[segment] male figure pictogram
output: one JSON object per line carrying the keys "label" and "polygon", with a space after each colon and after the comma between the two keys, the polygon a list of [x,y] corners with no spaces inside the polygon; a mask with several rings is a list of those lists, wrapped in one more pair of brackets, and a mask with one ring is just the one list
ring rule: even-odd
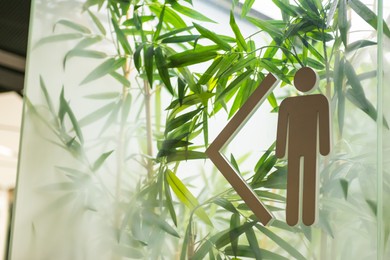
{"label": "male figure pictogram", "polygon": [[[280,105],[277,131],[276,150],[276,155],[279,159],[285,157],[287,150],[287,191],[286,222],[291,226],[298,224],[300,211],[300,194],[302,189],[302,221],[305,225],[310,226],[315,222],[317,213],[317,158],[318,150],[323,155],[328,155],[330,151],[330,133],[329,104],[327,98],[321,94],[314,94],[312,95],[290,97],[283,100]],[[294,84],[297,89],[302,92],[307,92],[313,89],[317,85],[318,75],[310,68],[304,67],[298,70],[294,78]],[[300,186],[300,178],[303,178],[301,188]],[[300,177],[300,171],[304,173]]]}

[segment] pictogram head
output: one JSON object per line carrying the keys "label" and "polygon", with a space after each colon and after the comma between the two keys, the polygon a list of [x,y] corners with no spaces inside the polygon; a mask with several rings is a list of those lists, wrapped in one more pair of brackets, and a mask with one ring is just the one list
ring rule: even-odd
{"label": "pictogram head", "polygon": [[308,92],[315,89],[318,86],[319,78],[318,74],[312,69],[309,67],[301,67],[296,73],[294,77],[294,85],[296,89],[302,92]]}

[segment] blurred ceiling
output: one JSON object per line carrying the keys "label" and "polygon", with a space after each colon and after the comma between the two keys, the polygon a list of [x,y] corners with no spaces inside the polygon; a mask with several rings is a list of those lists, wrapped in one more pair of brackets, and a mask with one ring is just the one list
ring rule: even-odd
{"label": "blurred ceiling", "polygon": [[1,0],[0,3],[0,92],[15,91],[22,95],[24,76],[24,72],[26,56],[28,33],[28,29],[30,13],[30,8],[31,0]]}

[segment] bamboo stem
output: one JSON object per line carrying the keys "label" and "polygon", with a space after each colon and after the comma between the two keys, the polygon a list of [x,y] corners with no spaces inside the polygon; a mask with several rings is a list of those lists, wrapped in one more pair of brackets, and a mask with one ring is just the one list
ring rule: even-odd
{"label": "bamboo stem", "polygon": [[150,180],[153,176],[153,163],[152,159],[153,155],[153,147],[152,126],[151,105],[151,93],[149,84],[146,78],[143,83],[144,83],[145,108],[146,126],[146,140],[147,144],[146,151],[146,155],[150,158],[147,158],[147,167],[146,165],[148,180]]}

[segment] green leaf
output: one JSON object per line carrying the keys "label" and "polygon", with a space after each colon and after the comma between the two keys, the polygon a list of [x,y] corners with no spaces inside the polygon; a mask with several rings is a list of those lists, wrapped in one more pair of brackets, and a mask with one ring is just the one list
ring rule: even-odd
{"label": "green leaf", "polygon": [[74,48],[75,49],[83,49],[94,44],[99,42],[103,40],[105,38],[97,34],[97,36],[94,36],[82,39]]}
{"label": "green leaf", "polygon": [[340,32],[342,41],[345,47],[346,45],[347,47],[347,35],[348,27],[347,8],[347,0],[339,0],[338,17],[338,25]]}
{"label": "green leaf", "polygon": [[168,3],[170,3],[172,8],[176,11],[186,16],[200,21],[209,22],[215,23],[216,22],[202,14],[191,8],[189,8],[179,4],[176,0],[168,0]]}
{"label": "green leaf", "polygon": [[82,126],[82,127],[95,122],[103,118],[110,113],[115,106],[115,102],[112,102],[96,110],[82,118],[79,122],[79,125]]}
{"label": "green leaf", "polygon": [[168,132],[173,130],[182,125],[190,120],[202,110],[200,109],[196,109],[196,110],[186,113],[177,117],[173,119],[168,121],[166,125],[165,133],[169,133]]}
{"label": "green leaf", "polygon": [[91,72],[86,77],[80,84],[83,85],[102,77],[116,70],[125,64],[126,60],[125,58],[121,58],[117,59],[113,58],[110,58],[101,64],[97,67]]}
{"label": "green leaf", "polygon": [[242,7],[242,11],[241,16],[244,17],[249,13],[255,1],[256,0],[245,0],[245,1]]}
{"label": "green leaf", "polygon": [[[275,155],[271,155],[262,163],[259,164],[259,166],[256,171],[253,178],[253,184],[255,184],[263,180],[265,177],[271,170],[274,166],[277,160],[276,156]],[[263,158],[259,159],[262,160],[262,159]]]}
{"label": "green leaf", "polygon": [[338,126],[340,135],[342,136],[343,132],[344,121],[345,113],[345,94],[343,89],[344,67],[344,58],[340,58],[340,54],[336,54],[335,60],[334,77],[334,84],[337,95],[338,104],[337,105]]}
{"label": "green leaf", "polygon": [[209,157],[203,152],[193,151],[189,150],[185,150],[183,151],[175,151],[168,155],[167,158],[167,162],[185,161],[189,160],[202,159],[206,159]]}
{"label": "green leaf", "polygon": [[161,229],[171,235],[175,237],[181,238],[180,237],[176,230],[171,226],[164,220],[163,216],[160,216],[154,213],[149,211],[145,211],[142,215],[143,217],[143,221],[150,225],[156,225]]}
{"label": "green leaf", "polygon": [[347,91],[347,96],[350,100],[352,102],[364,112],[368,115],[374,120],[376,121],[377,117],[377,112],[373,105],[369,102],[366,97],[362,86],[360,80],[359,80],[353,67],[348,61],[345,61],[344,70],[348,80],[348,82],[351,86],[353,88]]}
{"label": "green leaf", "polygon": [[237,85],[241,83],[250,76],[253,72],[254,71],[250,69],[241,74],[226,87],[218,97],[217,95],[216,101],[220,101],[221,100],[231,91],[235,89]]}
{"label": "green leaf", "polygon": [[268,21],[266,21],[250,17],[247,17],[248,22],[249,21],[256,26],[268,33],[272,38],[279,37],[283,37],[283,34],[280,29],[276,26],[272,24]]}
{"label": "green leaf", "polygon": [[238,212],[237,210],[231,202],[224,198],[220,197],[216,197],[212,202],[231,212],[234,213]]}
{"label": "green leaf", "polygon": [[209,39],[221,47],[223,50],[228,51],[231,49],[230,45],[222,39],[218,35],[211,31],[205,28],[198,24],[194,23],[193,24],[200,34],[204,37]]}
{"label": "green leaf", "polygon": [[153,36],[153,41],[156,41],[160,35],[161,30],[163,25],[165,10],[166,6],[164,5],[161,12],[160,11],[159,21],[156,28],[156,31]]}
{"label": "green leaf", "polygon": [[92,94],[84,96],[85,98],[92,99],[102,100],[109,99],[115,99],[119,97],[119,93],[117,92],[103,92],[105,93]]}
{"label": "green leaf", "polygon": [[[364,20],[375,29],[377,29],[378,22],[376,14],[371,10],[367,7],[367,5],[358,0],[350,0],[348,3],[351,8]],[[383,23],[383,31],[386,36],[390,38],[390,30],[388,26],[384,20]]]}
{"label": "green leaf", "polygon": [[163,54],[161,47],[159,47],[155,49],[155,56],[156,66],[157,68],[161,79],[165,85],[167,89],[171,94],[172,95],[174,95],[174,91],[170,81],[170,78],[168,70],[166,63],[166,59]]}
{"label": "green leaf", "polygon": [[254,229],[248,229],[245,233],[251,249],[256,259],[262,259],[262,256],[261,251],[259,247],[259,244],[254,231],[252,230]]}
{"label": "green leaf", "polygon": [[170,67],[182,67],[197,64],[213,59],[218,55],[217,50],[220,48],[217,46],[209,46],[207,47],[197,47],[197,48],[193,50],[189,50],[169,56],[168,58],[169,62],[167,66]]}
{"label": "green leaf", "polygon": [[98,18],[88,9],[87,11],[91,18],[94,23],[101,33],[101,34],[105,36],[106,34],[106,30],[102,23],[100,22],[99,18]]}
{"label": "green leaf", "polygon": [[45,44],[49,43],[65,41],[69,40],[73,40],[78,39],[83,37],[83,34],[79,33],[66,33],[68,34],[63,34],[53,35],[42,38],[35,44],[34,48],[36,48]]}
{"label": "green leaf", "polygon": [[237,24],[236,23],[233,11],[231,11],[230,14],[230,25],[235,35],[235,38],[237,43],[241,50],[247,51],[247,45],[245,40]]}
{"label": "green leaf", "polygon": [[340,183],[343,193],[345,199],[349,198],[348,197],[348,190],[349,184],[348,180],[344,179],[340,179],[340,181],[339,179]]}
{"label": "green leaf", "polygon": [[238,239],[239,235],[237,236],[238,235],[234,232],[237,232],[238,228],[240,225],[240,215],[237,211],[237,213],[233,213],[230,220],[230,229],[229,234],[230,238],[230,242],[234,255],[237,256]]}
{"label": "green leaf", "polygon": [[44,81],[41,75],[40,76],[40,86],[45,98],[47,104],[49,109],[50,110],[53,115],[55,111],[54,106],[51,99],[46,86]]}
{"label": "green leaf", "polygon": [[138,46],[137,46],[135,51],[133,55],[134,65],[136,68],[138,72],[139,73],[140,73],[141,63],[141,59],[140,52],[144,49],[145,43],[143,43]]}
{"label": "green leaf", "polygon": [[346,49],[347,52],[349,52],[362,48],[369,46],[372,46],[377,44],[377,43],[372,41],[366,40],[359,40],[349,44]]}
{"label": "green leaf", "polygon": [[240,173],[239,167],[237,162],[232,153],[230,157],[230,162],[234,169],[239,173]]}
{"label": "green leaf", "polygon": [[60,20],[56,22],[53,27],[53,32],[54,32],[57,25],[60,24],[67,27],[79,32],[84,33],[90,34],[91,32],[88,28],[82,25],[69,20]]}
{"label": "green leaf", "polygon": [[99,59],[106,58],[107,56],[107,54],[102,52],[93,50],[77,49],[72,49],[74,50],[70,50],[65,56],[63,62],[64,69],[68,60],[74,57],[79,57],[90,58]]}
{"label": "green leaf", "polygon": [[59,116],[59,118],[63,118],[65,114],[67,114],[70,120],[74,130],[81,143],[85,142],[84,141],[84,140],[81,129],[75,116],[67,101],[65,100],[64,93],[64,89],[63,87],[61,92],[60,99],[60,107],[59,111],[63,111],[63,115]]}
{"label": "green leaf", "polygon": [[167,176],[167,180],[169,184],[173,191],[181,202],[192,211],[205,223],[211,226],[212,226],[212,224],[208,216],[202,207],[200,207],[199,203],[197,200],[187,188],[180,180],[172,171],[168,169],[166,172]]}
{"label": "green leaf", "polygon": [[130,87],[130,82],[124,75],[119,73],[115,71],[113,71],[108,74],[110,75],[125,87]]}
{"label": "green leaf", "polygon": [[115,19],[111,19],[113,27],[114,27],[116,38],[117,36],[117,40],[122,47],[125,53],[129,55],[132,53],[130,44],[129,43],[123,31],[120,29],[118,24],[116,20],[115,22]]}
{"label": "green leaf", "polygon": [[211,78],[218,70],[220,68],[221,62],[223,59],[223,57],[217,57],[209,67],[201,76],[199,79],[198,84],[203,85],[207,83]]}
{"label": "green leaf", "polygon": [[94,172],[98,170],[103,164],[106,160],[112,153],[114,150],[107,152],[100,155],[98,159],[95,161],[91,168]]}
{"label": "green leaf", "polygon": [[[177,13],[167,6],[166,5],[165,10],[164,16],[166,22],[171,24],[173,27],[178,29],[183,28],[187,28],[187,26],[183,19]],[[154,3],[150,5],[149,9],[159,17],[162,11],[162,7],[161,4],[157,3]]]}
{"label": "green leaf", "polygon": [[251,228],[256,224],[255,220],[254,222],[247,222],[240,226],[233,229],[231,229],[216,240],[215,245],[216,248],[219,249],[229,244],[232,239],[237,239],[249,229],[253,229]]}
{"label": "green leaf", "polygon": [[169,37],[180,33],[185,31],[189,31],[193,29],[195,27],[193,26],[188,26],[190,27],[178,28],[180,29],[171,30],[171,31],[159,36],[157,39],[158,40],[164,39]]}
{"label": "green leaf", "polygon": [[[151,21],[156,17],[153,15],[147,15],[143,16],[139,16],[139,19],[138,20],[142,23],[149,22],[147,21]],[[123,23],[124,26],[135,26],[135,19],[133,18],[129,19],[128,19],[125,21]]]}
{"label": "green leaf", "polygon": [[272,240],[287,252],[288,252],[290,256],[294,257],[296,259],[301,260],[305,260],[305,257],[294,247],[288,242],[271,231],[269,229],[257,224],[255,227],[261,232]]}
{"label": "green leaf", "polygon": [[182,36],[174,36],[169,38],[165,38],[160,42],[163,43],[179,43],[195,41],[199,39],[200,37],[200,35],[184,35]]}
{"label": "green leaf", "polygon": [[164,189],[166,201],[166,205],[168,209],[172,220],[176,227],[177,225],[177,218],[175,210],[173,204],[172,198],[171,191],[169,187],[169,184],[167,180],[167,176],[164,174]]}
{"label": "green leaf", "polygon": [[185,82],[179,77],[178,78],[178,98],[180,105],[181,106],[182,106],[184,98],[186,86]]}

